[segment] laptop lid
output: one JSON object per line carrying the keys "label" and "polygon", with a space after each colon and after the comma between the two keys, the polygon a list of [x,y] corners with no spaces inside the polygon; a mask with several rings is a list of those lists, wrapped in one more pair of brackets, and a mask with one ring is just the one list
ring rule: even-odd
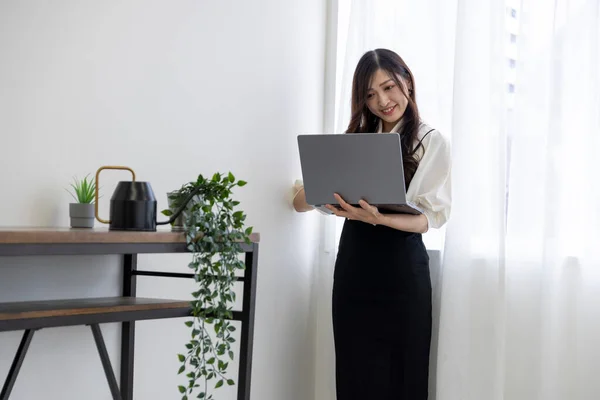
{"label": "laptop lid", "polygon": [[400,137],[399,133],[382,133],[378,134],[366,133],[354,134],[306,134],[298,135],[298,145],[307,203],[318,207],[328,204],[338,204],[333,195],[338,192],[349,204],[356,205],[361,198],[371,204],[385,209],[403,212],[418,213],[418,211],[407,207]]}

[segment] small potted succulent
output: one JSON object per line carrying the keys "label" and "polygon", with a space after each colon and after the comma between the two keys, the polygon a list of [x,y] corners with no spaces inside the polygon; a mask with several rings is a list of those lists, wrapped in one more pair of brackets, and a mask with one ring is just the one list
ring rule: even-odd
{"label": "small potted succulent", "polygon": [[94,206],[95,196],[95,181],[92,179],[88,179],[89,175],[81,180],[74,178],[74,183],[71,184],[73,191],[68,191],[76,201],[69,204],[69,213],[71,225],[72,228],[93,228],[95,217],[95,210]]}

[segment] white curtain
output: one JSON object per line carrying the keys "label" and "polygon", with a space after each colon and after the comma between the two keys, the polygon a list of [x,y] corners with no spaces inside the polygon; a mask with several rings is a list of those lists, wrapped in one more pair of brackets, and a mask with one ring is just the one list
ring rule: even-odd
{"label": "white curtain", "polygon": [[[518,12],[519,30],[513,37],[502,29],[506,16],[502,2],[476,0],[459,2],[455,68],[453,143],[455,159],[455,205],[452,223],[447,227],[438,364],[437,399],[495,399],[586,400],[599,398],[600,384],[594,373],[600,369],[600,319],[600,214],[597,209],[600,199],[597,181],[600,144],[600,9],[598,0],[526,0],[508,9],[510,19]],[[516,52],[507,58],[503,48],[507,38],[516,44]],[[508,61],[516,77],[509,87],[506,83],[505,66]]]}
{"label": "white curtain", "polygon": [[451,219],[447,226],[444,254],[440,317],[435,392],[437,400],[504,400],[502,389],[504,365],[503,356],[503,307],[506,169],[507,147],[505,123],[508,111],[508,97],[505,75],[507,61],[504,49],[506,6],[503,0],[459,0],[457,5],[454,56],[454,77],[452,111],[453,183],[453,207]]}
{"label": "white curtain", "polygon": [[[600,381],[595,375],[600,369],[600,135],[600,0],[377,0],[338,1],[338,11],[335,132],[342,132],[348,122],[351,76],[359,57],[367,50],[385,46],[398,52],[415,72],[419,106],[425,120],[451,138],[453,150],[453,212],[442,242],[435,234],[426,240],[429,247],[444,246],[442,287],[436,285],[434,297],[442,307],[432,355],[431,400],[590,400],[599,398]],[[320,339],[315,400],[334,400],[333,357],[328,303],[323,303],[326,311],[316,333]],[[323,235],[324,262],[320,266],[320,298],[328,300],[336,244],[330,218]]]}
{"label": "white curtain", "polygon": [[511,133],[511,147],[506,254],[506,332],[504,341],[506,364],[505,398],[556,400],[561,399],[600,399],[600,381],[597,376],[600,366],[600,180],[600,0],[528,0],[523,7],[521,55],[515,99],[514,129]]}

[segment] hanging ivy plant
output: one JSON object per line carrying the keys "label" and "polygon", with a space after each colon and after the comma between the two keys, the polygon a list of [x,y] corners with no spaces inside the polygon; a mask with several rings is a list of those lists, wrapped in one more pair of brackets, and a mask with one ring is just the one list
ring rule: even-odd
{"label": "hanging ivy plant", "polygon": [[[226,376],[229,363],[235,358],[231,345],[236,342],[232,335],[237,330],[232,323],[232,308],[236,298],[233,286],[237,280],[236,272],[245,269],[245,264],[239,257],[242,242],[249,243],[253,227],[244,228],[246,216],[243,211],[235,209],[240,203],[232,199],[232,189],[246,185],[245,181],[235,179],[231,172],[226,175],[215,173],[211,179],[206,179],[200,174],[195,182],[187,183],[177,192],[177,196],[186,197],[193,192],[199,194],[184,215],[184,227],[188,249],[193,255],[188,267],[193,270],[197,288],[192,294],[192,319],[184,323],[191,329],[191,338],[185,346],[187,350],[184,354],[178,354],[179,360],[182,364],[177,373],[182,374],[187,372],[188,383],[178,387],[183,400],[187,400],[197,393],[197,398],[208,400],[214,399],[209,390],[221,388],[224,384],[235,385],[234,380]],[[163,214],[169,214],[170,210],[164,210]]]}

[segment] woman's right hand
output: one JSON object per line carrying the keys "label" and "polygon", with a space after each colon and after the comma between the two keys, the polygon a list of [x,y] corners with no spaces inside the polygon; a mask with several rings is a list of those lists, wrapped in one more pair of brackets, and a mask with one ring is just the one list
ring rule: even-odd
{"label": "woman's right hand", "polygon": [[306,197],[303,184],[301,180],[296,180],[293,187],[294,195],[293,199],[293,203],[294,209],[298,212],[305,212],[310,211],[314,209],[314,207],[310,205],[306,202]]}
{"label": "woman's right hand", "polygon": [[296,194],[301,190],[304,188],[303,183],[303,181],[298,179],[298,180],[295,181],[293,186],[294,192],[294,194]]}

